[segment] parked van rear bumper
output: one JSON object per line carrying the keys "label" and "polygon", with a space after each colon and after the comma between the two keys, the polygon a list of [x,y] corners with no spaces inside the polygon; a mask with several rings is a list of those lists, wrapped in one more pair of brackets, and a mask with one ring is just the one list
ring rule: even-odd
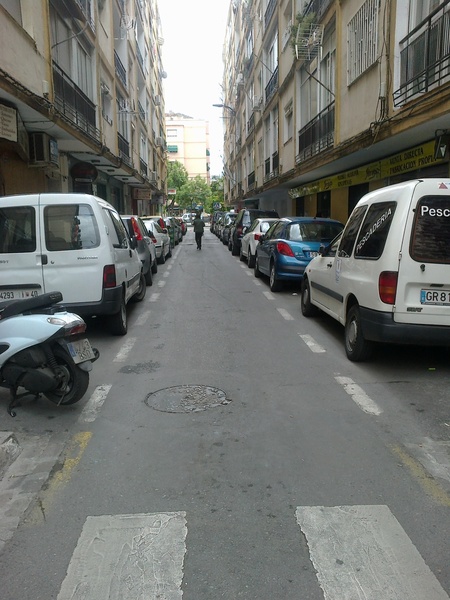
{"label": "parked van rear bumper", "polygon": [[123,295],[123,291],[121,286],[114,287],[103,290],[102,299],[97,302],[75,303],[67,303],[63,301],[61,304],[70,312],[74,312],[82,317],[89,317],[97,315],[110,315],[118,313],[120,309]]}
{"label": "parked van rear bumper", "polygon": [[396,323],[393,319],[393,314],[382,312],[360,307],[363,334],[365,339],[376,342],[405,344],[427,346],[445,346],[450,345],[450,326],[416,324]]}

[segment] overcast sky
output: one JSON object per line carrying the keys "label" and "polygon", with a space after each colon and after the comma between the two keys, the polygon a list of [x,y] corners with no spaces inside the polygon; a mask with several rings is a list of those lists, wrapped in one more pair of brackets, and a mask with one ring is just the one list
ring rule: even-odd
{"label": "overcast sky", "polygon": [[158,7],[161,19],[164,42],[162,49],[163,63],[167,76],[163,81],[166,113],[172,111],[210,122],[211,175],[221,175],[223,166],[222,155],[223,126],[222,109],[211,106],[215,103],[220,103],[222,99],[221,87],[223,70],[222,53],[226,27],[226,22],[230,0],[158,0]]}

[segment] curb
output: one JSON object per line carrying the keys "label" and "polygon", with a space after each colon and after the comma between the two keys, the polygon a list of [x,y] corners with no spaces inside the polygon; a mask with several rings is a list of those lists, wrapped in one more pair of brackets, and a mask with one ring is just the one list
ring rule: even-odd
{"label": "curb", "polygon": [[16,458],[20,454],[21,450],[18,440],[13,432],[0,432],[0,479],[2,478],[6,471]]}

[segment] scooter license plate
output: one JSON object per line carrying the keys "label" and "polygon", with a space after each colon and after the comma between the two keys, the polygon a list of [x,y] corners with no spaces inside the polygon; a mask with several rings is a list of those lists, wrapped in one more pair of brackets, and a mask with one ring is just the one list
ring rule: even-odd
{"label": "scooter license plate", "polygon": [[94,360],[95,356],[88,338],[78,340],[71,342],[66,342],[68,350],[73,359],[76,364],[90,360]]}

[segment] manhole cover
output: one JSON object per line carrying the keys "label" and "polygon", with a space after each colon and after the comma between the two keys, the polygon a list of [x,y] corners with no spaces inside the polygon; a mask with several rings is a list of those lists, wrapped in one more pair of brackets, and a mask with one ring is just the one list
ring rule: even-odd
{"label": "manhole cover", "polygon": [[212,408],[229,404],[231,401],[226,398],[226,394],[222,390],[210,386],[196,385],[182,385],[168,388],[162,389],[148,395],[145,402],[148,406],[160,411],[175,413],[187,413],[203,411]]}

